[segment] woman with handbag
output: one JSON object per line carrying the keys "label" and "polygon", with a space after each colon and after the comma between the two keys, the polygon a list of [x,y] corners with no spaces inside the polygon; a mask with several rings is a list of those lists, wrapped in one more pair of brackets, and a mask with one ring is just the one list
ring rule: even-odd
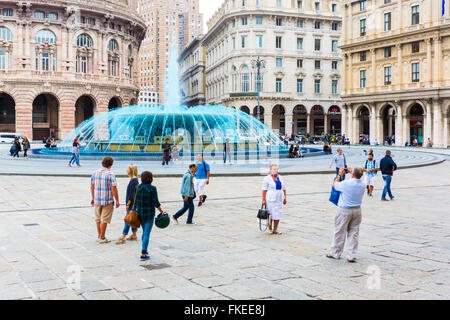
{"label": "woman with handbag", "polygon": [[157,208],[160,213],[163,213],[158,197],[157,191],[156,187],[152,185],[153,180],[153,176],[151,172],[146,171],[141,174],[141,181],[142,183],[138,186],[136,196],[136,210],[141,223],[142,231],[143,229],[142,240],[142,249],[140,259],[142,261],[148,260],[151,258],[148,254],[148,247],[150,235],[154,222],[155,218],[155,208]]}
{"label": "woman with handbag", "polygon": [[[127,174],[130,178],[129,184],[128,184],[126,192],[126,211],[127,213],[135,207],[135,199],[137,188],[139,184],[138,175],[138,169],[136,165],[129,165],[127,169]],[[124,228],[121,237],[114,243],[119,244],[124,244],[128,240],[137,240],[137,235],[136,235],[138,228],[132,227],[125,222],[124,223]],[[132,230],[132,235],[128,237],[127,236],[131,228]]]}
{"label": "woman with handbag", "polygon": [[[269,175],[264,178],[262,188],[262,205],[266,207],[270,214],[269,230],[272,231],[272,234],[282,234],[276,230],[278,230],[278,226],[283,214],[283,205],[286,205],[287,202],[286,197],[286,186],[282,177],[278,174],[279,168],[275,163],[270,166],[270,171]],[[273,231],[272,228],[272,221],[273,223]]]}

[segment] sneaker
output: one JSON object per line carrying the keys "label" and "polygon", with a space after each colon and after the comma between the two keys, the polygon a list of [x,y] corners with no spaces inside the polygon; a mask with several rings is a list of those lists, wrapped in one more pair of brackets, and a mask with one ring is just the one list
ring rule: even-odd
{"label": "sneaker", "polygon": [[68,164],[68,167],[72,167],[72,165],[70,164]]}
{"label": "sneaker", "polygon": [[206,200],[207,196],[205,194],[202,201],[203,204]]}
{"label": "sneaker", "polygon": [[77,167],[81,167],[81,165],[77,165]]}
{"label": "sneaker", "polygon": [[394,196],[390,197],[390,200],[393,200],[394,198]]}
{"label": "sneaker", "polygon": [[150,256],[147,254],[146,253],[143,257],[141,254],[140,259],[140,261],[146,261],[150,259]]}
{"label": "sneaker", "polygon": [[199,207],[202,206],[203,202],[201,201],[199,201],[198,204]]}
{"label": "sneaker", "polygon": [[187,222],[186,224],[191,225],[197,225],[197,223],[193,222],[189,222],[191,223]]}
{"label": "sneaker", "polygon": [[179,223],[176,217],[175,219],[175,216],[172,216],[172,219],[178,224]]}
{"label": "sneaker", "polygon": [[347,258],[347,261],[350,263],[356,263],[356,258],[351,259]]}
{"label": "sneaker", "polygon": [[390,201],[385,198],[382,198],[381,201]]}
{"label": "sneaker", "polygon": [[110,243],[112,241],[110,240],[109,240],[106,238],[102,239],[100,239],[99,243],[102,244]]}

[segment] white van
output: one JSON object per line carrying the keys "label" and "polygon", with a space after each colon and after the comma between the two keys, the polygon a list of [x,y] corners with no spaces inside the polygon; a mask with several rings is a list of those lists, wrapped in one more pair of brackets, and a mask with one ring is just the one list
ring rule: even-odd
{"label": "white van", "polygon": [[0,143],[5,143],[12,144],[15,140],[16,136],[17,137],[21,140],[24,138],[20,135],[15,133],[1,133],[0,131]]}

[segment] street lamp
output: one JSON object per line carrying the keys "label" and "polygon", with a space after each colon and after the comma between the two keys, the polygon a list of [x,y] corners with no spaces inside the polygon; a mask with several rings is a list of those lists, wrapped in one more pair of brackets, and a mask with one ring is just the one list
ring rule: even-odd
{"label": "street lamp", "polygon": [[265,61],[260,59],[259,55],[258,58],[256,60],[252,60],[251,63],[252,69],[255,70],[256,68],[257,72],[256,82],[257,100],[258,105],[257,108],[257,118],[260,122],[261,121],[260,112],[260,93],[259,95],[261,87],[257,84],[260,80],[261,73],[261,69],[265,69]]}

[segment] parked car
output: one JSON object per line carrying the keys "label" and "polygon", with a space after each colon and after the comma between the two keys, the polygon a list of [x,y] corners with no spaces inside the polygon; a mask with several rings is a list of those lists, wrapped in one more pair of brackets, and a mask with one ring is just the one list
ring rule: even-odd
{"label": "parked car", "polygon": [[9,144],[14,142],[16,138],[17,137],[18,137],[20,141],[24,138],[20,135],[16,133],[0,133],[0,143],[7,143]]}

